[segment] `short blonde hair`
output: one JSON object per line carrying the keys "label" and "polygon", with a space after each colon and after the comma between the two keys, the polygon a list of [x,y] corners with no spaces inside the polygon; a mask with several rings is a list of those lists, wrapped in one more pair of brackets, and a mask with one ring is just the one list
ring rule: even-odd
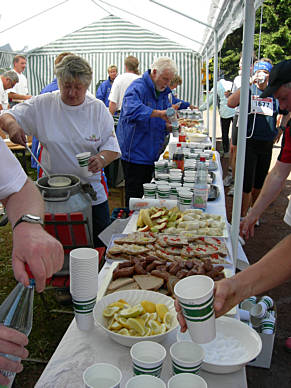
{"label": "short blonde hair", "polygon": [[171,86],[178,85],[176,86],[181,85],[182,85],[182,78],[177,74],[175,74],[174,78],[171,80],[170,85]]}
{"label": "short blonde hair", "polygon": [[118,70],[117,65],[116,65],[112,64],[114,65],[109,65],[107,69],[108,73],[110,70],[116,69],[117,72]]}

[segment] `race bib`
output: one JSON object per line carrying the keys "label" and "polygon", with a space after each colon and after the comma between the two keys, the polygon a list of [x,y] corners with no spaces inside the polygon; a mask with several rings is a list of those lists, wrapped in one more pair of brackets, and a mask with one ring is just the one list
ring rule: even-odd
{"label": "race bib", "polygon": [[269,116],[273,116],[273,99],[272,97],[260,98],[260,97],[256,95],[252,95],[251,98],[251,113],[255,114],[260,114]]}

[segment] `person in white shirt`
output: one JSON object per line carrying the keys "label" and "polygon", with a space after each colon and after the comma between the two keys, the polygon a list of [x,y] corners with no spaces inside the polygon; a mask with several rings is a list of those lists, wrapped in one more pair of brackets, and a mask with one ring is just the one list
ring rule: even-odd
{"label": "person in white shirt", "polygon": [[[108,226],[110,222],[108,202],[106,192],[101,180],[101,170],[110,163],[121,155],[119,146],[115,135],[113,119],[103,102],[86,92],[92,80],[92,70],[90,66],[83,58],[73,55],[68,55],[56,66],[55,70],[60,90],[36,96],[14,107],[0,116],[0,127],[9,134],[10,139],[15,143],[25,146],[25,134],[35,136],[43,146],[42,163],[49,174],[65,173],[81,176],[82,182],[91,184],[97,195],[97,200],[92,202],[93,235],[95,247],[104,245],[98,238],[98,234]],[[94,174],[84,177],[75,154],[91,151],[88,170]]]}
{"label": "person in white shirt", "polygon": [[0,111],[4,109],[8,109],[9,106],[8,101],[8,96],[7,89],[9,89],[12,87],[14,87],[19,80],[18,76],[14,71],[10,70],[5,72],[0,76]]}
{"label": "person in white shirt", "polygon": [[9,89],[8,95],[9,99],[14,100],[26,100],[31,98],[32,97],[28,92],[27,80],[24,74],[23,73],[25,69],[26,65],[26,60],[25,56],[21,55],[16,55],[13,60],[13,66],[14,66],[13,70],[17,73],[19,80],[19,81],[10,91]]}
{"label": "person in white shirt", "polygon": [[[25,269],[25,263],[28,264],[36,282],[36,288],[39,293],[45,288],[46,279],[50,277],[62,268],[64,257],[64,252],[61,244],[44,230],[41,225],[44,214],[44,204],[41,196],[38,190],[32,181],[28,179],[20,164],[16,158],[8,148],[4,142],[0,137],[0,201],[5,207],[8,218],[13,228],[13,240],[12,263],[15,279],[27,286],[29,283],[29,279]],[[0,382],[1,386],[9,384],[9,379],[1,373],[4,370],[19,373],[24,368],[21,364],[21,359],[26,359],[28,355],[28,351],[24,348],[28,343],[27,336],[14,329],[0,325],[0,354],[7,354],[18,357],[20,361],[14,361],[5,357],[0,357]],[[29,215],[35,223],[29,222]]]}
{"label": "person in white shirt", "polygon": [[130,84],[137,78],[139,77],[139,72],[138,70],[139,62],[137,58],[133,56],[130,56],[125,59],[125,68],[126,72],[117,76],[114,81],[111,90],[109,97],[108,96],[109,102],[109,110],[112,115],[114,115],[116,111],[121,111],[122,103],[125,92]]}

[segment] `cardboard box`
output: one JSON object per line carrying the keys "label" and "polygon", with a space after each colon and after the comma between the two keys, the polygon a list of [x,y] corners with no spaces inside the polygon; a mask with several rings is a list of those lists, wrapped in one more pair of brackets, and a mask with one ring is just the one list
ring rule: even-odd
{"label": "cardboard box", "polygon": [[[262,349],[260,354],[254,360],[247,364],[247,366],[251,366],[264,368],[269,369],[271,365],[273,350],[273,346],[276,333],[276,320],[275,322],[275,326],[274,333],[272,334],[258,333],[262,341]],[[276,308],[274,306],[275,314],[275,320],[277,317]]]}
{"label": "cardboard box", "polygon": [[271,365],[272,355],[273,351],[273,347],[275,335],[275,331],[274,334],[270,334],[258,333],[260,335],[262,342],[262,349],[260,354],[254,360],[247,364],[247,366],[251,366],[265,368],[269,369]]}

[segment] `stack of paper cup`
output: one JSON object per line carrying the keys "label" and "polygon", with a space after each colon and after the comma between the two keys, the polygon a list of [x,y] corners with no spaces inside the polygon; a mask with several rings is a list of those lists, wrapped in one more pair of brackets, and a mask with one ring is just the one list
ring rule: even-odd
{"label": "stack of paper cup", "polygon": [[70,254],[70,292],[71,292],[77,325],[80,330],[89,330],[94,326],[93,311],[96,301],[98,285],[98,266],[99,260],[97,251],[90,248],[79,248],[71,251]]}

